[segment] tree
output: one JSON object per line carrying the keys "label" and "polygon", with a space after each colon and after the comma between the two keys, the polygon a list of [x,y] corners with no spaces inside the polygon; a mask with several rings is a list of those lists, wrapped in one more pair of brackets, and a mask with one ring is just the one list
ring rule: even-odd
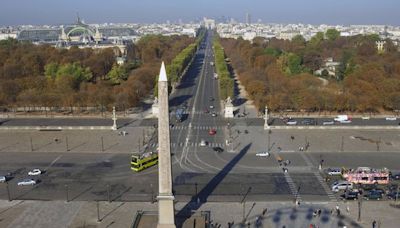
{"label": "tree", "polygon": [[123,81],[126,80],[128,75],[124,68],[125,67],[119,66],[116,64],[114,64],[113,68],[111,70],[107,75],[110,80],[114,85],[119,84]]}
{"label": "tree", "polygon": [[325,34],[326,38],[331,41],[335,41],[339,36],[340,38],[340,32],[338,30],[334,29],[328,29]]}

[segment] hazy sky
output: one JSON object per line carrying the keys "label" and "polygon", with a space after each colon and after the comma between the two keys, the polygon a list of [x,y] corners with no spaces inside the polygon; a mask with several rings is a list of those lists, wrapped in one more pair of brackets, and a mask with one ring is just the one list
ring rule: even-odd
{"label": "hazy sky", "polygon": [[75,22],[77,11],[86,23],[120,22],[126,22],[135,23],[175,21],[181,19],[186,22],[206,16],[215,18],[223,16],[228,18],[232,17],[239,21],[244,21],[246,12],[250,12],[253,23],[260,19],[265,23],[300,23],[323,24],[381,24],[400,25],[400,0],[195,0],[77,0],[2,0],[0,7],[0,25],[33,24],[62,24]]}

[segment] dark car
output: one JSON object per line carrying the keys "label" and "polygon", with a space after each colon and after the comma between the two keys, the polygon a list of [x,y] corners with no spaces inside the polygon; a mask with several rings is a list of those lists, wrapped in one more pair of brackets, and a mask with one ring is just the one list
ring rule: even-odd
{"label": "dark car", "polygon": [[213,150],[216,152],[220,153],[224,151],[224,149],[220,147],[213,147]]}
{"label": "dark car", "polygon": [[364,196],[365,199],[368,200],[378,200],[382,199],[382,193],[380,191],[372,190],[370,191],[368,191]]}
{"label": "dark car", "polygon": [[389,173],[389,178],[392,180],[400,180],[400,173]]}
{"label": "dark car", "polygon": [[301,123],[301,124],[306,125],[315,125],[315,120],[311,118],[306,118],[302,120]]}
{"label": "dark car", "polygon": [[393,191],[393,192],[388,193],[387,196],[388,199],[395,199],[393,200],[397,199],[395,198],[400,199],[400,192]]}
{"label": "dark car", "polygon": [[340,196],[342,198],[348,200],[357,200],[358,198],[359,192],[357,191],[346,191],[345,193]]}

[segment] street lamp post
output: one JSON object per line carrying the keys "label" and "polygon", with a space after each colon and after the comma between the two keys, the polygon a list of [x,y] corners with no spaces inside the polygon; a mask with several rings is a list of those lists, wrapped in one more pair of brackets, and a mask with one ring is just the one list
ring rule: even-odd
{"label": "street lamp post", "polygon": [[66,202],[69,202],[69,187],[66,183],[65,187],[66,195]]}
{"label": "street lamp post", "polygon": [[242,222],[244,225],[245,221],[245,210],[246,198],[247,196],[250,192],[252,188],[253,187],[249,187],[247,190],[247,191],[244,195],[242,200],[241,203],[243,207]]}
{"label": "street lamp post", "polygon": [[[6,182],[7,196],[8,194],[8,201],[12,201],[10,193],[9,188],[8,182]],[[397,202],[397,199],[396,200]]]}
{"label": "street lamp post", "polygon": [[110,191],[111,193],[110,185],[111,184],[107,184],[107,198],[109,203],[111,202],[111,198]]}
{"label": "street lamp post", "polygon": [[357,221],[360,222],[361,222],[361,218],[362,206],[362,197],[359,197],[358,200],[358,217]]}

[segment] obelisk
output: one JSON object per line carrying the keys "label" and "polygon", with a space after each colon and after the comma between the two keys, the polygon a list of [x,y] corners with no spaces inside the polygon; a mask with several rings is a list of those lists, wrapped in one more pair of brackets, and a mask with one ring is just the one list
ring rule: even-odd
{"label": "obelisk", "polygon": [[158,154],[159,158],[158,162],[159,180],[159,193],[157,199],[158,199],[159,215],[157,228],[175,228],[174,214],[174,197],[172,193],[172,181],[170,143],[169,120],[168,88],[168,82],[164,62],[162,62],[158,83],[158,100],[159,104],[158,123],[158,139],[159,149]]}

